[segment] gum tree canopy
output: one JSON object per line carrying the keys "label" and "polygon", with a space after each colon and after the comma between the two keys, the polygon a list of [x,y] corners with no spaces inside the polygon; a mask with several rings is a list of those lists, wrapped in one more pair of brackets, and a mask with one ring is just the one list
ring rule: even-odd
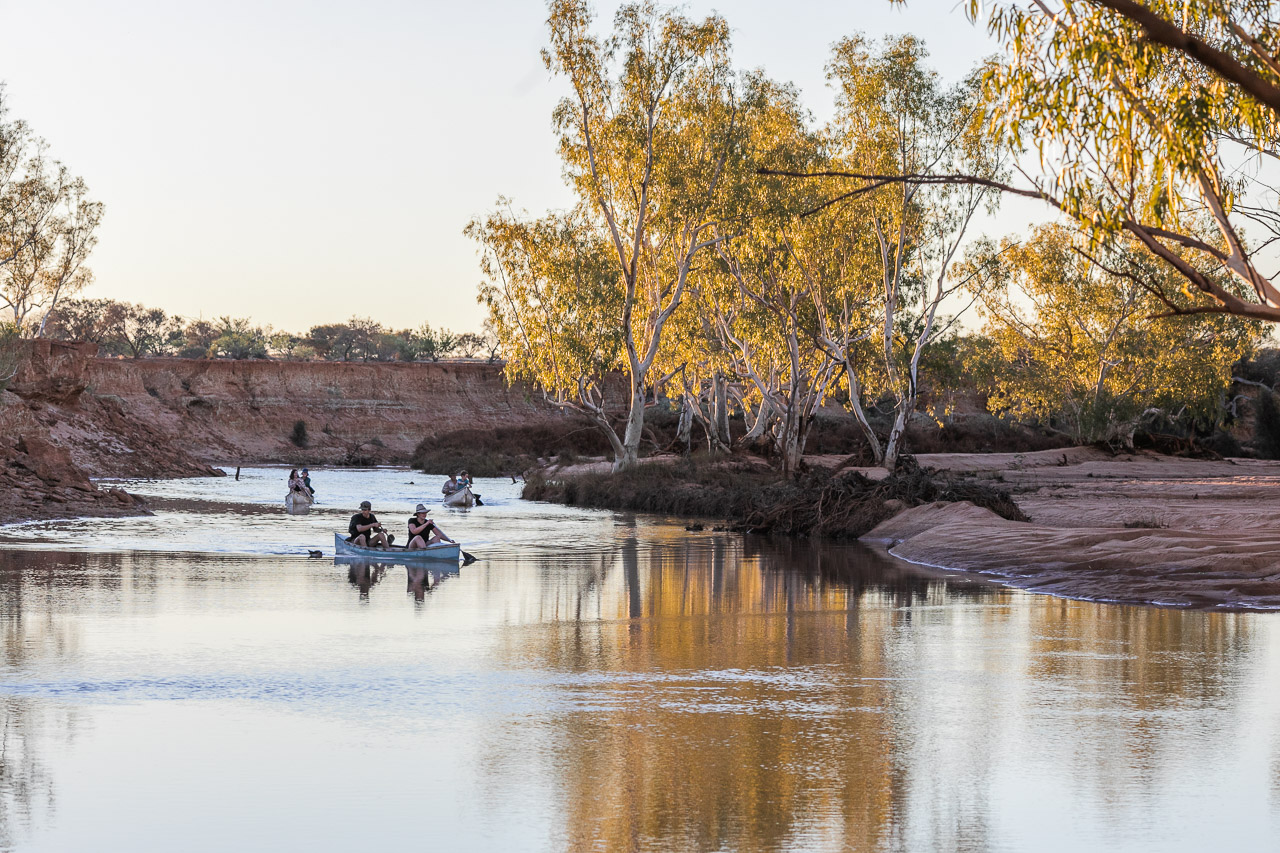
{"label": "gum tree canopy", "polygon": [[[1024,195],[1042,197],[1083,224],[1097,243],[1128,242],[1161,259],[1178,273],[1172,280],[1141,275],[1135,267],[1115,271],[1137,277],[1169,314],[1223,313],[1280,321],[1280,287],[1259,267],[1259,254],[1280,239],[1276,191],[1266,183],[1280,164],[1280,39],[1272,3],[1261,0],[1049,0],[989,5],[971,0],[967,11],[976,20],[986,5],[988,29],[1004,44],[1005,56],[988,71],[985,88],[996,128],[1039,154],[1044,176],[1033,180],[1034,187],[1007,188]],[[1205,269],[1229,272],[1235,287]]]}
{"label": "gum tree canopy", "polygon": [[[573,212],[536,221],[513,218],[504,209],[473,223],[468,232],[483,244],[489,281],[481,290],[514,372],[535,380],[555,403],[587,412],[610,436],[617,470],[632,466],[637,460],[647,402],[667,378],[655,370],[666,327],[685,298],[695,258],[717,242],[712,229],[725,175],[738,153],[737,92],[729,57],[729,25],[715,14],[697,22],[647,1],[622,5],[615,17],[612,35],[603,39],[592,33],[593,16],[585,0],[551,0],[548,21],[550,45],[542,54],[548,70],[566,81],[569,91],[553,113],[564,175],[577,200]],[[627,377],[626,418],[622,436],[617,436],[605,407],[601,374],[567,371],[561,356],[572,352],[577,365],[620,370]],[[609,329],[578,321],[603,304],[617,307],[606,318]],[[539,351],[547,341],[559,341],[559,352]],[[571,261],[577,248],[588,252],[582,263]],[[591,337],[573,340],[580,331]]]}

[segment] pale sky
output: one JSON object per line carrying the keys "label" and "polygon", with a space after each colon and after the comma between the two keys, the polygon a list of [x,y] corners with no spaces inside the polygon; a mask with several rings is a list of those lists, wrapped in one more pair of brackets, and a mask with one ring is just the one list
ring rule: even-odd
{"label": "pale sky", "polygon": [[[98,281],[83,295],[139,302],[189,316],[243,316],[293,332],[360,314],[397,328],[430,324],[477,331],[484,315],[474,298],[479,274],[476,246],[460,233],[467,222],[490,209],[500,194],[535,214],[570,203],[561,179],[549,114],[567,85],[542,69],[546,6],[538,0],[477,0],[455,3],[396,0],[205,0],[0,0],[0,73],[14,117],[26,119],[106,206],[106,219],[91,264]],[[683,6],[693,16],[719,10],[733,29],[737,67],[763,67],[773,78],[794,82],[819,120],[828,117],[832,98],[822,71],[832,42],[845,35],[914,32],[925,38],[939,72],[955,80],[996,47],[964,17],[957,0],[911,0],[905,8],[882,0],[728,0],[699,2]],[[618,2],[598,4],[600,29],[607,29]]]}

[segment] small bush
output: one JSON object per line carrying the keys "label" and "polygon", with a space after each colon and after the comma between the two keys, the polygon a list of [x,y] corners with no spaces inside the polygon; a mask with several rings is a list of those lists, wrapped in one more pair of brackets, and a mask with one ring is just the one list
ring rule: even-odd
{"label": "small bush", "polygon": [[296,446],[300,448],[306,448],[309,442],[306,424],[304,420],[297,420],[294,425],[290,437],[290,441]]}

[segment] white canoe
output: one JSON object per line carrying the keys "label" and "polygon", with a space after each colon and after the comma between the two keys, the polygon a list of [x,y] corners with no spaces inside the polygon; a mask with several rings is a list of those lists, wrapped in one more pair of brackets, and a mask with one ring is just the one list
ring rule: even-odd
{"label": "white canoe", "polygon": [[313,496],[290,490],[285,497],[285,505],[287,510],[291,512],[300,511],[308,509],[312,506],[314,500]]}
{"label": "white canoe", "polygon": [[451,507],[461,507],[468,508],[473,506],[476,498],[469,487],[465,487],[443,498],[443,505]]}
{"label": "white canoe", "polygon": [[342,534],[335,532],[335,556],[355,556],[384,561],[431,560],[458,560],[461,552],[460,545],[455,543],[438,543],[422,549],[407,549],[403,546],[393,545],[386,548],[361,547],[348,542]]}

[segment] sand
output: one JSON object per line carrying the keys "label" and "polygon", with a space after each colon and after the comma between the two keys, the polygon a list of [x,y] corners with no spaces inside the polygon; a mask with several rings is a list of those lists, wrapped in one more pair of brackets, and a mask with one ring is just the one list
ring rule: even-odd
{"label": "sand", "polygon": [[[905,510],[862,538],[885,544],[894,557],[936,569],[977,574],[1016,587],[1073,598],[1185,607],[1265,610],[1280,609],[1280,463],[1247,459],[1199,460],[1140,453],[1115,456],[1094,447],[1019,453],[973,454],[923,454],[915,457],[922,467],[962,473],[1009,491],[1031,522],[1011,522],[968,504],[933,504]],[[571,475],[609,471],[608,460],[585,461],[553,472]],[[840,467],[847,456],[808,456],[810,466]],[[883,468],[847,468],[877,479],[888,475]],[[648,464],[670,463],[678,457],[659,456],[644,460]]]}
{"label": "sand", "polygon": [[971,474],[1011,490],[1030,523],[1010,522],[968,504],[933,504],[903,511],[863,538],[888,544],[891,555],[920,565],[985,575],[1016,587],[1068,597],[1186,607],[1267,610],[1280,608],[1280,463],[1241,459],[1208,461],[1144,454],[1112,456],[1091,447],[1023,454],[960,454],[917,457],[921,465]]}

